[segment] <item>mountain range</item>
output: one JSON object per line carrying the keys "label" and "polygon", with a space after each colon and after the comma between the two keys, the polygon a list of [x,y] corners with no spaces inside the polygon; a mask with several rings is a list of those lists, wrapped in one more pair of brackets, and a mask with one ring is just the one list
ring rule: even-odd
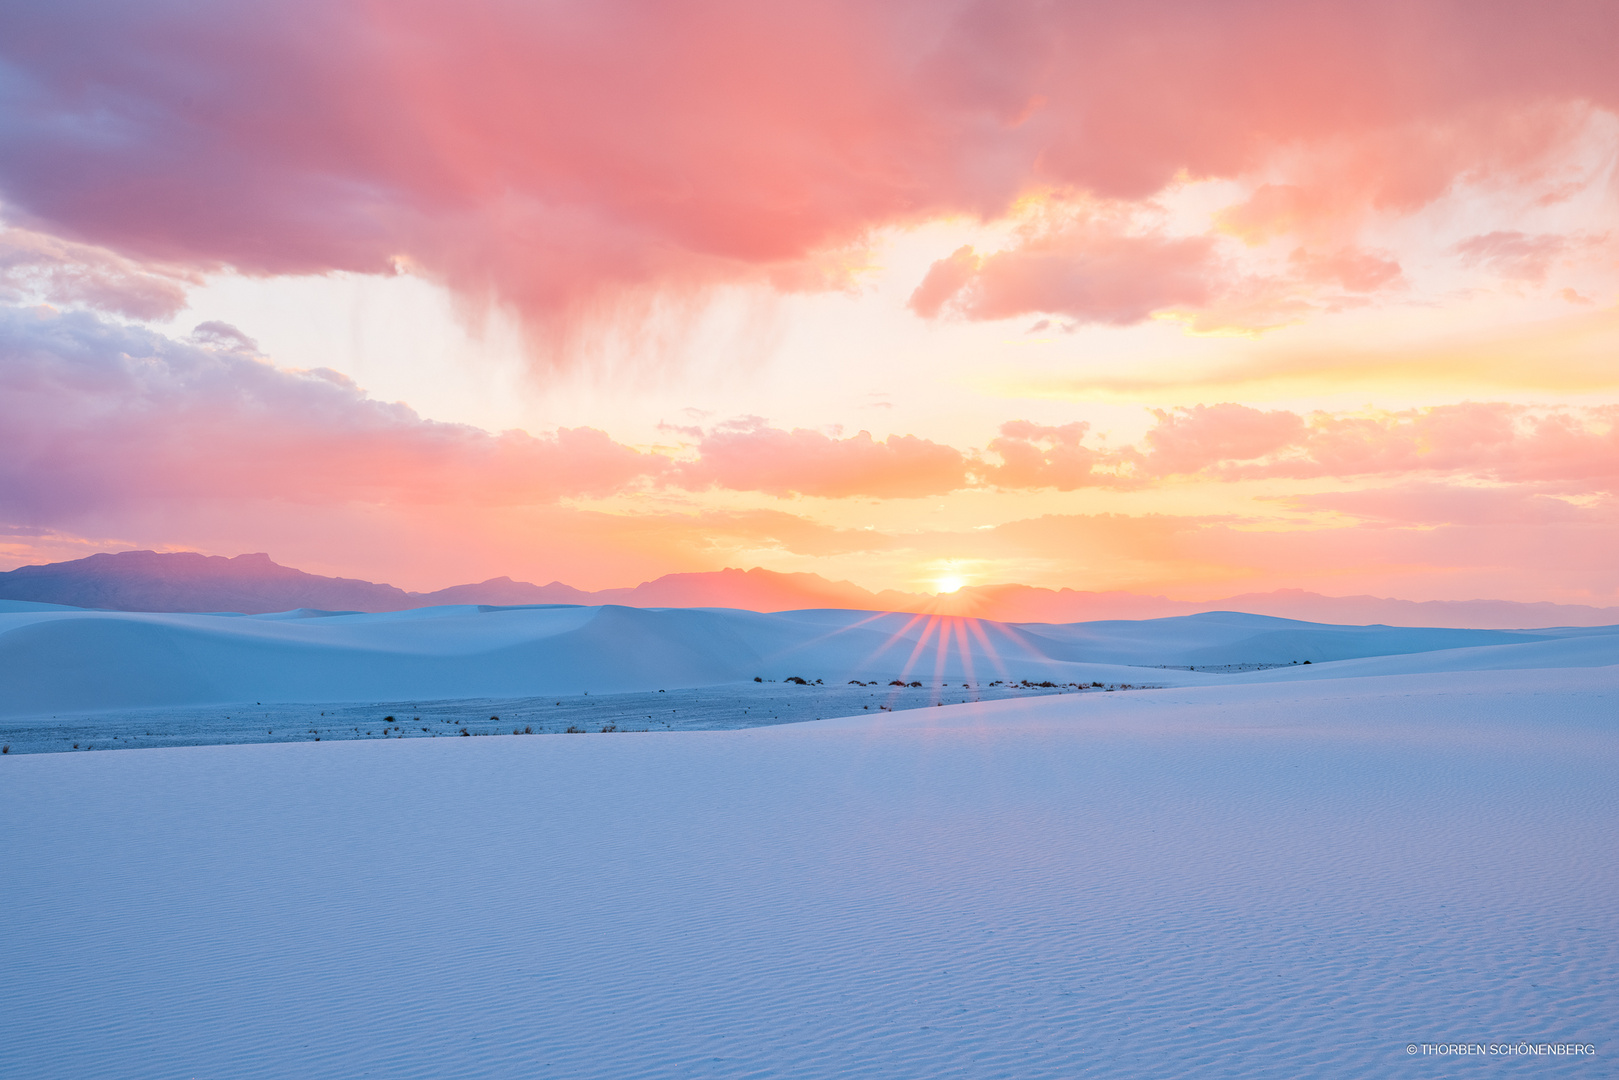
{"label": "mountain range", "polygon": [[1369,596],[1332,597],[1300,590],[1251,593],[1195,603],[1121,591],[1056,590],[1015,584],[971,586],[943,595],[887,590],[875,593],[845,581],[834,582],[811,573],[779,573],[758,568],[670,574],[629,588],[584,591],[557,581],[542,586],[505,577],[423,593],[357,579],[320,576],[277,564],[264,552],[227,558],[188,552],[127,551],[44,565],[26,566],[0,574],[0,598],[98,609],[132,611],[269,613],[296,609],[383,612],[441,605],[617,604],[632,607],[731,607],[764,612],[818,608],[838,608],[973,616],[1007,622],[1064,622],[1157,618],[1213,611],[1235,611],[1338,624],[1490,628],[1619,625],[1619,607],[1484,600],[1418,602]]}

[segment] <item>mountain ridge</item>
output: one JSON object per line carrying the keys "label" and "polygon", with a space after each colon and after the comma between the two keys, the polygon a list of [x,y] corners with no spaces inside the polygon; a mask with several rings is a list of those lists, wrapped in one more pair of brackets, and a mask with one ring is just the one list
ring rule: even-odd
{"label": "mountain ridge", "polygon": [[1010,584],[967,586],[949,594],[874,591],[811,573],[781,573],[758,568],[669,574],[631,587],[589,591],[555,581],[542,585],[501,577],[420,593],[358,579],[317,575],[277,564],[264,552],[227,557],[188,552],[127,551],[0,572],[0,598],[105,610],[263,614],[300,608],[384,612],[450,604],[616,604],[631,607],[726,607],[768,612],[822,607],[970,616],[1016,623],[1063,623],[1117,619],[1149,619],[1216,611],[1237,611],[1317,622],[1496,629],[1551,625],[1588,626],[1619,624],[1619,607],[1491,600],[1414,601],[1368,596],[1331,597],[1296,588],[1244,594],[1201,603],[1119,591],[1100,592]]}

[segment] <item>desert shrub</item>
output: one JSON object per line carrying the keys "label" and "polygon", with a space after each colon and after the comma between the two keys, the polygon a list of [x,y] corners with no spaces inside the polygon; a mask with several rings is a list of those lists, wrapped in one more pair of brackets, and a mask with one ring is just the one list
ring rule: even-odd
{"label": "desert shrub", "polygon": [[611,733],[619,731],[616,724],[609,724],[604,726],[600,729],[600,733]]}
{"label": "desert shrub", "polygon": [[464,737],[470,736],[470,731],[463,727],[459,734]]}
{"label": "desert shrub", "polygon": [[858,680],[849,680],[848,685],[864,686],[866,684]]}
{"label": "desert shrub", "polygon": [[919,681],[913,681],[908,684],[910,688],[920,688],[923,684]]}
{"label": "desert shrub", "polygon": [[385,725],[391,726],[395,722],[395,717],[390,715],[384,718]]}
{"label": "desert shrub", "polygon": [[521,735],[520,729],[514,728],[512,734],[515,735]]}
{"label": "desert shrub", "polygon": [[499,722],[499,716],[491,716],[490,719],[491,722]]}
{"label": "desert shrub", "polygon": [[584,730],[575,725],[571,725],[566,729],[565,733],[585,733]]}
{"label": "desert shrub", "polygon": [[522,734],[529,735],[533,734],[532,726],[525,726]]}
{"label": "desert shrub", "polygon": [[889,686],[904,687],[908,685],[907,683],[902,680],[897,679],[890,681]]}
{"label": "desert shrub", "polygon": [[9,754],[9,744],[0,747],[0,754]]}
{"label": "desert shrub", "polygon": [[754,682],[759,683],[763,682],[762,678],[756,675],[753,679]]}

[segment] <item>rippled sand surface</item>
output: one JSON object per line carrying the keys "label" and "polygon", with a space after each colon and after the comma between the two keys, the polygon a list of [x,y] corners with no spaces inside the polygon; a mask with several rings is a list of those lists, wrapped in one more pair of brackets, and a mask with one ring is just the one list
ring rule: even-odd
{"label": "rippled sand surface", "polygon": [[[8,928],[0,980],[0,1075],[23,1077],[1197,1077],[1610,1075],[1619,1047],[1619,737],[1619,670],[1472,671],[1168,689],[991,702],[745,730],[220,746],[0,757],[0,903]],[[1594,1043],[1597,1057],[1446,1060],[1407,1053],[1407,1044],[1520,1040]]]}

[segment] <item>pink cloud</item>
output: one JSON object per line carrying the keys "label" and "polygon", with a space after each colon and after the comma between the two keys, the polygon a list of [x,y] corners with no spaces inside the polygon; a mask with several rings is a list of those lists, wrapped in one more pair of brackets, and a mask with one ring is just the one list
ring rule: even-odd
{"label": "pink cloud", "polygon": [[668,460],[623,446],[593,428],[563,429],[542,438],[519,432],[493,434],[471,427],[423,420],[406,406],[371,400],[347,378],[329,371],[290,372],[253,357],[248,340],[224,324],[205,324],[194,345],[87,316],[1,308],[0,343],[8,360],[0,370],[0,424],[9,445],[0,466],[0,506],[13,521],[48,522],[95,508],[136,505],[144,500],[282,500],[292,505],[340,502],[491,505],[544,504],[568,496],[610,494],[665,470]]}
{"label": "pink cloud", "polygon": [[[1102,4],[746,3],[716,0],[672,6],[634,0],[530,4],[282,0],[261,5],[85,2],[37,5],[11,13],[0,48],[15,111],[0,137],[0,194],[12,219],[57,236],[195,270],[231,265],[249,273],[388,272],[399,258],[469,297],[504,300],[539,321],[585,315],[645,293],[736,280],[836,284],[823,256],[859,244],[876,228],[954,214],[998,216],[1031,191],[1059,188],[1144,201],[1179,177],[1239,177],[1292,153],[1298,162],[1229,218],[1246,235],[1298,232],[1309,246],[1335,249],[1312,231],[1369,207],[1417,207],[1466,174],[1529,176],[1548,147],[1575,128],[1582,110],[1619,107],[1619,77],[1609,55],[1619,24],[1614,6],[1577,0],[1464,6],[1431,0],[1399,4]],[[934,285],[978,315],[1037,309],[1114,323],[1201,295],[1197,248],[1168,239],[1090,238],[987,255],[969,286]],[[1338,279],[1356,290],[1372,279],[1357,270]],[[943,301],[924,290],[917,310],[936,312]]]}
{"label": "pink cloud", "polygon": [[1371,415],[1298,414],[1284,410],[1267,411],[1233,403],[1153,411],[1157,419],[1137,447],[1125,446],[1104,450],[1083,445],[1088,426],[1042,427],[1021,421],[1005,424],[987,449],[1003,461],[982,471],[986,481],[1004,487],[1053,487],[1063,490],[1086,486],[1140,487],[1169,476],[1199,476],[1210,480],[1352,478],[1376,476],[1472,477],[1505,483],[1554,485],[1563,493],[1619,491],[1619,406],[1543,410],[1499,402],[1450,405]]}
{"label": "pink cloud", "polygon": [[100,310],[146,320],[172,317],[186,305],[185,287],[200,280],[195,273],[182,267],[140,264],[106,249],[68,241],[23,229],[0,229],[0,301],[41,300],[56,304],[82,304]]}
{"label": "pink cloud", "polygon": [[1167,411],[1154,410],[1159,422],[1144,437],[1149,450],[1143,469],[1154,475],[1185,474],[1207,470],[1227,462],[1262,458],[1294,445],[1304,432],[1304,424],[1297,415],[1284,411],[1267,412],[1232,403]]}
{"label": "pink cloud", "polygon": [[1120,477],[1107,471],[1108,467],[1133,462],[1139,456],[1131,452],[1112,454],[1081,444],[1091,425],[1081,422],[1058,426],[1041,426],[1023,420],[1001,424],[999,436],[988,444],[988,451],[1000,457],[1003,464],[985,469],[985,479],[997,486],[1009,489],[1053,488],[1064,491],[1085,487],[1120,483]]}
{"label": "pink cloud", "polygon": [[1325,254],[1309,252],[1302,248],[1293,251],[1289,260],[1305,281],[1335,284],[1351,292],[1368,293],[1393,285],[1401,279],[1401,267],[1396,260],[1372,252],[1348,248]]}
{"label": "pink cloud", "polygon": [[1284,500],[1288,505],[1307,510],[1330,510],[1371,521],[1413,525],[1511,526],[1515,527],[1560,524],[1619,525],[1618,508],[1611,497],[1595,507],[1580,506],[1558,498],[1519,487],[1501,488],[1466,488],[1429,483],[1353,491],[1292,496]]}
{"label": "pink cloud", "polygon": [[1013,247],[978,258],[969,246],[934,264],[910,300],[911,308],[924,316],[936,315],[946,304],[968,319],[1001,319],[1032,313],[1063,315],[1080,322],[1114,324],[1138,323],[1156,311],[1176,305],[1200,305],[1209,298],[1211,240],[1202,237],[1180,238],[1129,234],[1101,224],[1078,222],[1052,234],[1029,236]]}
{"label": "pink cloud", "polygon": [[969,244],[959,248],[946,258],[935,261],[909,299],[908,306],[918,314],[926,318],[936,318],[944,306],[973,281],[978,272],[981,261]]}
{"label": "pink cloud", "polygon": [[700,459],[679,468],[679,482],[694,489],[711,486],[777,495],[798,494],[831,498],[863,496],[882,498],[909,498],[946,493],[967,485],[967,459],[956,449],[912,436],[891,436],[879,442],[864,430],[849,438],[835,438],[809,429],[780,430],[755,422],[739,429],[721,429],[706,434],[699,443]]}
{"label": "pink cloud", "polygon": [[1570,247],[1567,238],[1555,235],[1529,235],[1516,231],[1496,231],[1468,238],[1455,246],[1465,264],[1487,267],[1503,277],[1537,284],[1544,281],[1555,259]]}
{"label": "pink cloud", "polygon": [[187,342],[83,314],[0,307],[0,431],[6,432],[6,453],[0,456],[0,524],[48,526],[84,513],[143,503],[274,500],[300,506],[347,503],[403,506],[506,507],[551,505],[562,499],[607,496],[664,485],[828,497],[914,497],[967,487],[968,456],[954,448],[909,435],[832,437],[816,431],[775,429],[758,420],[697,433],[695,460],[636,450],[593,428],[563,428],[542,437],[425,420],[404,405],[376,401],[340,373],[280,369],[257,356],[255,343],[227,323],[202,323]]}

